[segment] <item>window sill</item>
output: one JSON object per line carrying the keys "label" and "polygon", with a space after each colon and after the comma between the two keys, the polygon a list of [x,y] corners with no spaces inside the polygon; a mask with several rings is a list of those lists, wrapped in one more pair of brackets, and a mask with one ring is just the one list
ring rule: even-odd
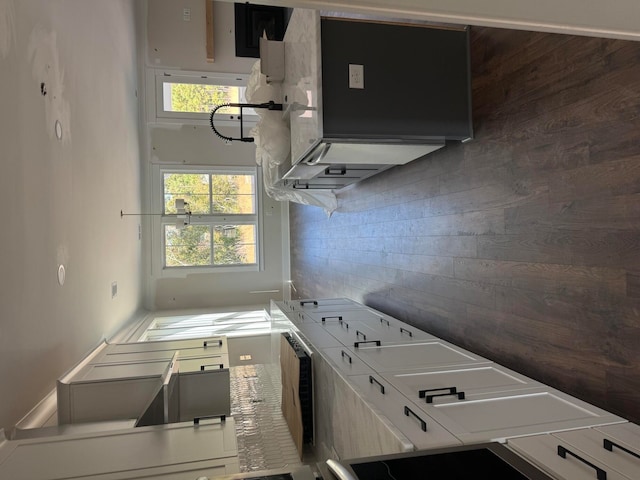
{"label": "window sill", "polygon": [[243,273],[256,272],[260,271],[259,265],[255,264],[250,265],[234,266],[224,266],[210,267],[206,266],[198,267],[163,267],[160,273],[160,277],[165,278],[183,278],[190,275],[205,274],[207,275],[216,274]]}

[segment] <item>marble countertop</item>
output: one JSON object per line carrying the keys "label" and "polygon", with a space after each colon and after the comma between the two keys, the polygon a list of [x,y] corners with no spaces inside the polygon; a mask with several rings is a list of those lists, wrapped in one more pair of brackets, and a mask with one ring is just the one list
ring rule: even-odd
{"label": "marble countertop", "polygon": [[322,124],[321,56],[320,31],[320,12],[316,10],[300,9],[295,9],[292,15],[284,37],[285,49],[285,73],[283,83],[283,98],[285,106],[285,115],[289,116],[291,132],[291,165],[296,164],[307,152],[318,144],[323,135]]}

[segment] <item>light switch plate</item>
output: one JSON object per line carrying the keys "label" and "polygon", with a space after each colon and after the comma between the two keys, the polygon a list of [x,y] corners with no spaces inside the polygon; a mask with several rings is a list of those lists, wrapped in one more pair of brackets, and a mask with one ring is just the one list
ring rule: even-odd
{"label": "light switch plate", "polygon": [[359,64],[349,64],[349,88],[354,89],[364,89],[364,66]]}

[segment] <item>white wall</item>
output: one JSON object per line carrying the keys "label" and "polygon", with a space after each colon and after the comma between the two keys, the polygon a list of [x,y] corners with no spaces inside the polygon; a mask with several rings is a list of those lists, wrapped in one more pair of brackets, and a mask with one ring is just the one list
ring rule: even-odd
{"label": "white wall", "polygon": [[[231,73],[248,73],[257,59],[235,57],[234,8],[233,3],[213,1],[214,25],[214,63],[206,62],[206,24],[204,0],[148,0],[148,36],[149,42],[148,61],[150,66],[170,68],[179,68],[185,70],[207,71]],[[191,8],[191,20],[186,23],[183,19],[183,8]]]}
{"label": "white wall", "polygon": [[[136,67],[135,4],[134,0],[90,1],[0,0],[0,181],[0,202],[3,206],[3,225],[0,235],[0,428],[11,426],[54,388],[56,379],[79,360],[90,349],[137,314],[141,301],[141,243],[138,239],[138,220],[120,219],[120,210],[140,211],[140,167]],[[57,282],[57,267],[62,263],[66,268],[66,281],[62,287]],[[62,121],[63,141],[55,139],[54,120]],[[118,295],[111,298],[111,282],[118,282]],[[42,96],[39,85],[44,81],[47,94]]]}
{"label": "white wall", "polygon": [[[270,298],[282,298],[283,282],[283,260],[289,262],[283,255],[282,243],[288,241],[288,230],[283,225],[282,204],[263,195],[261,199],[263,215],[262,256],[265,268],[258,272],[230,273],[199,273],[177,278],[167,278],[151,273],[152,268],[146,268],[148,308],[155,310],[216,307],[247,304],[260,304],[266,308]],[[215,63],[206,63],[204,0],[149,0],[147,27],[148,49],[147,66],[196,71],[248,74],[257,59],[235,57],[235,48],[233,3],[214,2],[214,35]],[[188,124],[148,124],[149,156],[143,166],[147,182],[151,181],[150,166],[154,164],[205,165],[255,165],[255,145],[237,142],[226,144],[213,133],[209,126]],[[153,256],[150,246],[151,231],[146,224],[145,253]],[[221,127],[220,132],[233,136],[239,136],[239,130]],[[191,8],[191,22],[183,22],[183,8]],[[277,293],[249,293],[249,291],[277,290]],[[150,199],[146,196],[146,204],[150,206]],[[152,264],[152,258],[147,258],[148,263]]]}
{"label": "white wall", "polygon": [[[158,276],[151,276],[153,301],[152,309],[161,309],[219,307],[247,304],[260,304],[266,308],[270,298],[282,298],[283,272],[283,261],[282,244],[284,240],[282,220],[282,204],[263,195],[261,199],[263,216],[262,256],[264,260],[264,270],[259,272],[227,273],[198,273],[179,278],[162,278]],[[255,165],[255,148],[253,144],[235,142],[228,145],[214,135],[209,126],[189,125],[155,125],[150,127],[151,147],[152,153],[151,162],[161,164],[202,165]],[[255,294],[250,291],[278,290],[278,293]],[[237,131],[221,128],[222,133],[237,135]]]}

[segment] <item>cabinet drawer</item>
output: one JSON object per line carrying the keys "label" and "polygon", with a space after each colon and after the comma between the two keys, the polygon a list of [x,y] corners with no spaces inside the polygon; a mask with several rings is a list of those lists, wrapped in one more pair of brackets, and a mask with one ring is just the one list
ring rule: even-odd
{"label": "cabinet drawer", "polygon": [[331,312],[309,312],[306,314],[318,322],[338,322],[340,319],[349,323],[355,321],[361,322],[371,329],[385,335],[387,342],[394,342],[411,343],[415,341],[437,339],[434,336],[389,316],[368,308],[363,306],[363,308]]}
{"label": "cabinet drawer", "polygon": [[[614,470],[607,469],[607,466],[590,456],[552,435],[547,434],[511,439],[507,442],[509,447],[554,477],[563,480],[603,479],[606,475],[606,480],[630,480]],[[559,455],[559,447],[569,452],[563,453],[564,457]],[[580,459],[574,457],[579,455]]]}
{"label": "cabinet drawer", "polygon": [[300,324],[295,327],[312,345],[319,349],[321,348],[334,347],[341,347],[342,343],[334,337],[324,330],[322,326],[315,323],[306,323],[304,324]]}
{"label": "cabinet drawer", "polygon": [[152,360],[132,363],[96,364],[87,365],[80,370],[70,379],[69,383],[80,383],[132,379],[151,377],[158,378],[165,373],[169,366],[174,352],[170,352],[173,354],[167,359]]}
{"label": "cabinet drawer", "polygon": [[330,334],[344,345],[352,348],[355,342],[371,340],[379,340],[377,332],[369,328],[361,322],[355,321],[349,322],[342,320],[335,322],[326,322],[320,324],[324,330]]}
{"label": "cabinet drawer", "polygon": [[287,301],[286,303],[290,308],[292,310],[301,310],[307,312],[337,311],[342,310],[360,309],[364,308],[362,305],[347,298],[332,298],[328,299],[303,299]]}
{"label": "cabinet drawer", "polygon": [[[605,427],[582,429],[557,433],[553,436],[590,456],[606,466],[607,472],[613,470],[631,479],[640,479],[640,427],[632,424],[622,424]],[[632,444],[623,439],[634,429],[629,427],[635,427],[635,440]]]}
{"label": "cabinet drawer", "polygon": [[[137,474],[143,471],[151,478],[165,474],[207,469],[226,464],[227,460],[219,463],[218,459],[229,459],[231,474],[236,468],[237,450],[235,423],[231,417],[223,425],[218,421],[202,422],[197,427],[190,422],[87,434],[22,440],[0,444],[0,478],[16,480],[42,480],[80,478],[119,480],[145,477]],[[169,478],[186,478],[178,475]]]}
{"label": "cabinet drawer", "polygon": [[462,444],[458,439],[430,417],[422,412],[414,403],[409,401],[400,393],[378,375],[372,374],[348,377],[362,393],[364,398],[369,402],[373,404],[415,445],[416,449],[426,449],[438,447],[452,446]]}
{"label": "cabinet drawer", "polygon": [[338,347],[336,348],[327,348],[321,349],[324,356],[329,360],[330,364],[346,375],[357,375],[373,373],[373,370],[356,355],[353,350],[345,347]]}
{"label": "cabinet drawer", "polygon": [[[110,365],[140,363],[163,361],[170,361],[177,350],[169,350],[167,351],[161,351],[139,352],[110,354],[106,353],[91,361],[91,365]],[[211,350],[202,347],[198,348],[184,349],[178,351],[178,359],[180,362],[181,369],[185,368],[190,359],[208,358],[219,359],[221,363],[228,364],[228,355],[225,353],[211,353]]]}
{"label": "cabinet drawer", "polygon": [[229,357],[226,353],[221,355],[201,356],[203,357],[178,358],[179,364],[179,372],[191,372],[206,371],[229,368]]}
{"label": "cabinet drawer", "polygon": [[107,345],[106,350],[109,354],[118,354],[142,352],[161,351],[170,351],[193,348],[203,347],[212,350],[222,351],[227,354],[227,344],[225,336],[215,336],[206,338],[160,341],[139,342]]}

